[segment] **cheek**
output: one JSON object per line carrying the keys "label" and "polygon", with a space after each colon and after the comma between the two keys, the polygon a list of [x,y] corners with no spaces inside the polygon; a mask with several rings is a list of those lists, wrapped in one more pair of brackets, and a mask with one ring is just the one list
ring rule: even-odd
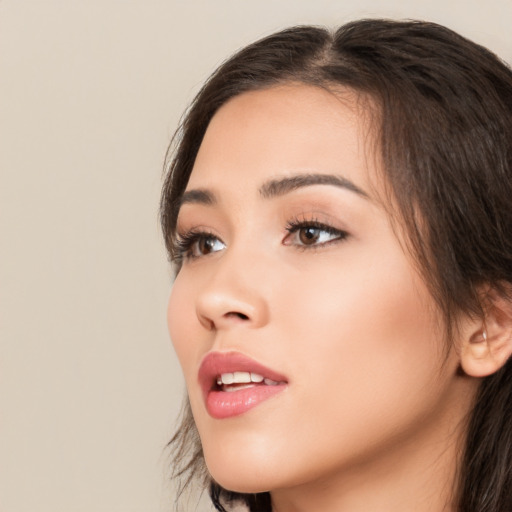
{"label": "cheek", "polygon": [[187,285],[179,274],[173,285],[169,299],[167,313],[167,320],[170,337],[179,361],[186,378],[190,376],[198,346],[196,330],[197,319],[195,316],[192,287]]}
{"label": "cheek", "polygon": [[[295,327],[295,336],[309,336],[309,343],[305,340],[306,346],[312,350],[322,348],[343,354],[346,350],[363,351],[371,347],[381,356],[393,357],[400,347],[411,347],[431,353],[434,347],[433,340],[440,341],[433,331],[438,332],[433,302],[424,284],[405,261],[402,254],[393,252],[387,256],[381,252],[379,256],[353,257],[348,256],[340,262],[335,258],[325,259],[322,265],[311,266],[307,271],[288,276],[280,288],[283,292],[280,298],[282,307],[276,317],[284,318],[282,325],[289,328]],[[372,355],[366,352],[363,361]],[[420,339],[428,339],[427,343],[420,343]]]}
{"label": "cheek", "polygon": [[399,250],[374,248],[362,254],[348,246],[335,257],[315,255],[314,260],[301,253],[303,265],[283,263],[277,256],[264,261],[266,280],[255,280],[253,285],[265,300],[271,312],[270,321],[257,336],[258,342],[245,346],[243,338],[238,348],[263,357],[290,377],[291,386],[283,398],[228,422],[214,421],[205,413],[196,381],[198,363],[213,341],[200,325],[195,312],[196,294],[204,288],[198,275],[178,275],[169,302],[168,320],[170,333],[187,381],[192,408],[202,441],[207,463],[215,479],[228,488],[250,492],[265,490],[279,482],[286,485],[364,460],[394,443],[397,437],[412,436],[428,418],[435,416],[443,385],[439,375],[443,353],[443,343],[432,312],[432,301],[425,287]]}
{"label": "cheek", "polygon": [[[288,352],[293,353],[297,363],[297,391],[302,398],[304,406],[296,418],[297,424],[307,414],[323,423],[327,435],[340,442],[340,430],[346,434],[345,438],[354,441],[362,437],[361,425],[366,425],[365,440],[375,442],[396,429],[407,429],[434,407],[440,396],[443,385],[440,376],[444,346],[436,322],[431,299],[424,285],[409,266],[403,263],[403,258],[391,253],[387,260],[381,252],[378,258],[372,257],[353,265],[347,259],[345,267],[336,272],[326,264],[298,280],[290,280],[294,284],[287,291],[287,309],[283,308],[283,339],[289,339]],[[311,422],[311,437],[315,434],[316,422]],[[293,331],[285,334],[286,326],[294,326]]]}

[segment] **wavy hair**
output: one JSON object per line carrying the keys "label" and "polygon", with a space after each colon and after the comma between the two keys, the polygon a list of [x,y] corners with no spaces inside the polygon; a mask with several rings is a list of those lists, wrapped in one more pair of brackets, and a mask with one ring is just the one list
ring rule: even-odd
{"label": "wavy hair", "polygon": [[[218,68],[202,88],[186,113],[169,149],[161,201],[161,222],[168,251],[173,260],[177,206],[186,186],[205,132],[216,111],[234,96],[288,82],[309,84],[329,89],[350,88],[376,107],[371,119],[377,138],[377,148],[396,217],[406,228],[409,247],[435,300],[443,313],[448,339],[453,339],[458,313],[484,317],[482,299],[475,290],[483,284],[509,299],[507,292],[512,279],[512,70],[493,53],[440,25],[424,22],[372,19],[351,22],[334,31],[312,26],[298,26],[275,33],[242,49]],[[512,362],[508,362],[499,372],[483,379],[468,425],[466,446],[459,466],[458,512],[510,512],[512,508]],[[173,450],[175,473],[186,484],[198,477],[208,489],[216,510],[227,512],[235,502],[242,502],[250,512],[271,512],[270,493],[251,495],[232,492],[216,484],[206,472],[200,441],[187,402],[181,424],[169,444]]]}

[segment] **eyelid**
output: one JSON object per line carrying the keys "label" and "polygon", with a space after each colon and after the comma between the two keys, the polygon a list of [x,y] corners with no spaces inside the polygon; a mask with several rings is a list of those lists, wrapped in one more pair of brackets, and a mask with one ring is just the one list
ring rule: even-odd
{"label": "eyelid", "polygon": [[219,251],[212,251],[211,253],[196,255],[190,253],[194,245],[203,240],[212,239],[219,241],[225,246],[225,244],[220,237],[213,233],[210,229],[197,227],[184,232],[177,232],[173,245],[173,252],[176,265],[181,266],[184,262],[193,260],[207,256]]}
{"label": "eyelid", "polygon": [[[312,249],[324,247],[333,243],[340,242],[346,239],[350,234],[344,229],[334,227],[332,224],[319,221],[315,217],[307,218],[301,215],[300,217],[296,217],[287,222],[286,229],[288,233],[283,241],[283,245],[294,245],[301,249]],[[289,242],[291,236],[297,233],[304,228],[311,228],[326,232],[331,235],[335,235],[335,238],[321,243],[305,244],[298,243],[294,244]]]}
{"label": "eyelid", "polygon": [[[285,227],[286,235],[282,241],[283,245],[292,246],[304,250],[309,250],[318,249],[345,240],[350,234],[344,229],[336,227],[329,221],[325,222],[319,221],[316,215],[308,216],[305,214],[300,214],[287,221]],[[179,265],[185,262],[208,256],[217,252],[222,249],[215,250],[201,254],[193,254],[192,251],[195,244],[208,239],[219,241],[225,247],[224,241],[210,228],[199,226],[188,229],[178,231],[173,246],[174,258],[175,262]],[[334,237],[327,240],[318,242],[314,241],[310,244],[293,242],[292,237],[301,230],[307,228],[311,228],[328,233]]]}

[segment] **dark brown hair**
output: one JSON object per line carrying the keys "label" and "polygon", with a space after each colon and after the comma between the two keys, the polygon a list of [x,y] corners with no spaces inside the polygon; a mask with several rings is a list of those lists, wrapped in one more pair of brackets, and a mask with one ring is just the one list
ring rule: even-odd
{"label": "dark brown hair", "polygon": [[[168,169],[161,200],[161,221],[169,254],[173,259],[177,208],[188,181],[201,142],[210,121],[218,109],[233,96],[287,82],[298,82],[330,89],[348,88],[369,99],[379,113],[371,118],[378,137],[378,150],[395,216],[406,228],[410,248],[427,283],[444,316],[448,340],[452,337],[460,313],[483,317],[482,297],[476,292],[484,285],[506,297],[512,279],[512,71],[490,51],[433,22],[374,20],[353,21],[332,32],[320,27],[300,26],[281,31],[244,48],[218,68],[200,91],[185,116],[169,152]],[[512,508],[512,362],[508,362],[498,373],[483,379],[468,425],[467,441],[459,472],[458,507],[459,512],[510,512]],[[210,488],[210,495],[216,508],[223,512],[234,501],[244,502],[250,511],[271,511],[270,493],[252,495],[238,494],[221,488],[206,473],[201,447],[190,410],[186,404],[182,424],[170,444],[174,448],[176,473],[188,480],[201,475]]]}

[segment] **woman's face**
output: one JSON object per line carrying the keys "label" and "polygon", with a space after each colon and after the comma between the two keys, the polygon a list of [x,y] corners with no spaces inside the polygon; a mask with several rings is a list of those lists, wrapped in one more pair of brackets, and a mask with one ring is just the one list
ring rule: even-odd
{"label": "woman's face", "polygon": [[370,131],[361,103],[347,90],[343,96],[305,85],[285,85],[237,96],[222,107],[211,121],[197,156],[177,222],[184,262],[173,287],[168,310],[169,330],[185,376],[190,402],[209,470],[216,481],[228,489],[244,492],[286,489],[340,477],[357,468],[374,469],[411,450],[429,450],[441,423],[451,420],[459,410],[456,383],[457,354],[447,350],[438,312],[409,255],[404,252],[400,230],[394,228],[374,192],[381,190],[374,155],[368,154]]}

